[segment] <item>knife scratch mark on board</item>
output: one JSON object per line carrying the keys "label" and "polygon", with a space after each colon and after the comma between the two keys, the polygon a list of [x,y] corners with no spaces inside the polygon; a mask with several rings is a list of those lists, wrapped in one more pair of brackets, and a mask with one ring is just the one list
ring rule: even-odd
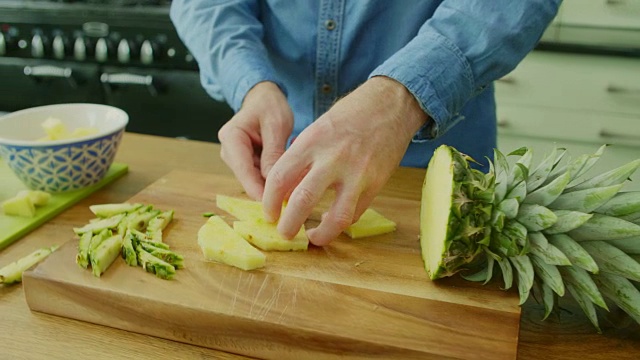
{"label": "knife scratch mark on board", "polygon": [[262,283],[252,302],[249,313],[249,317],[252,317],[254,307],[259,300],[262,293],[265,288],[267,283],[268,275],[263,278],[263,279]]}
{"label": "knife scratch mark on board", "polygon": [[240,285],[242,281],[243,274],[241,272],[240,275],[238,278],[237,282],[236,291],[234,292],[232,301],[230,313],[233,314],[234,312],[236,303],[240,288]]}
{"label": "knife scratch mark on board", "polygon": [[286,304],[281,313],[277,321],[277,323],[283,324],[283,318],[289,307],[289,305],[295,306],[297,301],[297,285],[296,285],[293,290],[293,294],[290,301]]}

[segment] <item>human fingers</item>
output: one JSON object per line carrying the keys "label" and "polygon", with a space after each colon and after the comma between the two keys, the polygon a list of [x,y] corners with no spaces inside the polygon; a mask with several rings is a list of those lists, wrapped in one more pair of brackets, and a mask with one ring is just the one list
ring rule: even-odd
{"label": "human fingers", "polygon": [[264,189],[264,180],[261,174],[259,166],[256,166],[255,156],[254,143],[250,135],[237,127],[230,126],[230,127],[221,129],[219,133],[219,137],[221,144],[221,158],[227,164],[243,187],[249,197],[259,201],[262,197]]}
{"label": "human fingers", "polygon": [[261,169],[262,175],[265,179],[272,167],[283,154],[285,150],[287,141],[291,133],[293,126],[293,116],[287,104],[285,104],[286,108],[283,112],[276,117],[271,117],[261,123],[261,131],[263,142],[261,157]]}
{"label": "human fingers", "polygon": [[319,168],[312,168],[304,178],[300,181],[291,194],[283,213],[280,217],[278,223],[278,230],[281,235],[286,238],[292,238],[296,235],[324,194],[326,189],[332,184],[332,177],[328,176],[327,172]]}
{"label": "human fingers", "polygon": [[316,228],[307,230],[307,235],[311,243],[317,246],[324,246],[328,244],[336,238],[349,226],[353,223],[360,193],[358,188],[354,187],[342,187],[336,191],[336,197],[329,210],[322,217],[320,224]]}
{"label": "human fingers", "polygon": [[278,220],[282,207],[283,201],[289,198],[293,191],[302,180],[307,172],[310,164],[303,155],[299,154],[294,148],[290,148],[274,165],[266,178],[262,200],[265,218],[268,222],[274,222]]}

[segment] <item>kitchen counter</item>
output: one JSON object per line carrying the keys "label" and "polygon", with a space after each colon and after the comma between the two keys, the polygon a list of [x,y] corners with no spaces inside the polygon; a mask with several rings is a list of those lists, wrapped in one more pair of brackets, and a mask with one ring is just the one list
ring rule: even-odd
{"label": "kitchen counter", "polygon": [[[236,359],[241,357],[194,346],[30,311],[25,301],[22,285],[0,288],[1,359],[127,359],[132,358],[147,359],[176,358],[180,359],[209,358]],[[53,239],[73,238],[69,230],[79,218],[92,218],[87,206],[98,203],[123,202],[171,170],[179,169],[232,176],[231,172],[219,157],[219,144],[165,138],[127,133],[120,148],[116,161],[128,164],[130,169],[128,174],[68,210],[0,253],[0,263],[4,264],[39,247],[53,245]],[[531,300],[523,306],[519,340],[518,359],[640,359],[640,327],[618,309],[600,318],[604,334],[597,334],[578,306],[570,301],[560,302],[562,310],[545,321],[541,321],[544,311],[542,306]],[[383,191],[385,195],[418,200],[424,174],[424,169],[401,168],[396,172]]]}

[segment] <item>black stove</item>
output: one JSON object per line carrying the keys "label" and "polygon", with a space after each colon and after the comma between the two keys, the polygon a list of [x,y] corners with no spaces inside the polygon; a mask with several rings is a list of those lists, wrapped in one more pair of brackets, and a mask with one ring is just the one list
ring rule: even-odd
{"label": "black stove", "polygon": [[[0,0],[0,112],[9,112],[40,105],[70,102],[94,102],[118,106],[130,114],[129,131],[210,141],[217,141],[217,129],[233,115],[227,104],[215,101],[208,96],[200,86],[197,63],[179,38],[169,17],[171,1],[163,0]],[[185,114],[184,109],[189,109],[189,115]]]}

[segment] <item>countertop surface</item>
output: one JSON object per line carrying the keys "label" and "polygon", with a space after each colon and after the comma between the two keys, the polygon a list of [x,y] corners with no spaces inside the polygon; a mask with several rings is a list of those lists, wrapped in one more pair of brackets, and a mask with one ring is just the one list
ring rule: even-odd
{"label": "countertop surface", "polygon": [[[161,359],[165,358],[194,359],[216,358],[225,359],[243,358],[238,356],[190,345],[54,316],[31,312],[26,303],[21,285],[0,288],[0,325],[1,359],[77,359],[81,358],[102,359]],[[34,250],[39,247],[53,245],[53,239],[72,238],[69,229],[80,215],[90,219],[92,214],[86,209],[90,204],[123,202],[172,170],[179,169],[232,176],[231,172],[219,157],[219,144],[173,139],[126,133],[116,160],[129,165],[129,173],[114,183],[97,192],[56,217],[54,221],[40,227],[0,253],[0,264],[5,264]],[[518,359],[640,359],[640,326],[618,309],[600,317],[604,334],[597,334],[578,306],[568,299],[560,302],[561,310],[543,322],[544,307],[531,300],[524,305],[521,320],[518,353]],[[423,169],[400,168],[393,176],[383,191],[384,195],[410,199],[419,199],[424,173]]]}

